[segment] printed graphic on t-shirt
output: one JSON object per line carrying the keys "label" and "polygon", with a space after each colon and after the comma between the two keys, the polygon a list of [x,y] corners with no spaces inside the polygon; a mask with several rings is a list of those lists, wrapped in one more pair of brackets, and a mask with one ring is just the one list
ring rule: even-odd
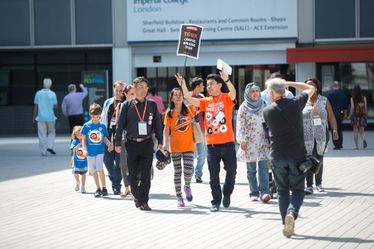
{"label": "printed graphic on t-shirt", "polygon": [[89,135],[88,137],[90,141],[91,142],[95,144],[96,143],[101,143],[102,139],[102,135],[103,137],[101,130],[102,129],[100,126],[99,130],[93,130],[89,131]]}
{"label": "printed graphic on t-shirt", "polygon": [[81,148],[80,148],[76,150],[76,157],[79,159],[85,159],[86,158],[83,153],[83,149]]}
{"label": "printed graphic on t-shirt", "polygon": [[187,117],[189,116],[185,116],[179,113],[178,115],[178,119],[175,122],[174,130],[180,132],[186,132],[189,128],[190,123],[191,125],[191,120]]}
{"label": "printed graphic on t-shirt", "polygon": [[227,127],[225,113],[221,110],[223,110],[224,106],[223,102],[214,103],[210,102],[206,109],[205,117],[206,115],[207,126],[207,130],[208,134],[226,133],[228,129]]}

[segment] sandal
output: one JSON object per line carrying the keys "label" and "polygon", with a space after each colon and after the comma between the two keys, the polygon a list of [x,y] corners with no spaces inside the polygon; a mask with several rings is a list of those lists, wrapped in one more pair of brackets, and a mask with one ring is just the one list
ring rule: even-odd
{"label": "sandal", "polygon": [[126,186],[124,193],[121,194],[121,197],[126,198],[129,193],[130,193],[130,189],[127,187]]}

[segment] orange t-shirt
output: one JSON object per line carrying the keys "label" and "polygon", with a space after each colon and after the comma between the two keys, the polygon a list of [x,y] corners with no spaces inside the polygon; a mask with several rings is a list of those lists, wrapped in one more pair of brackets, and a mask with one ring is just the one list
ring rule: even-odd
{"label": "orange t-shirt", "polygon": [[207,97],[200,99],[200,110],[205,112],[205,122],[204,122],[206,134],[206,144],[222,144],[230,142],[234,142],[234,134],[232,124],[232,117],[234,102],[227,93],[222,93],[221,95],[214,97]]}
{"label": "orange t-shirt", "polygon": [[188,106],[190,113],[189,111],[187,115],[183,115],[175,111],[172,112],[172,118],[169,117],[165,111],[164,126],[168,125],[170,128],[170,142],[169,140],[170,147],[170,152],[194,152],[194,146],[193,135],[192,124],[193,120],[192,117],[197,113],[190,105]]}

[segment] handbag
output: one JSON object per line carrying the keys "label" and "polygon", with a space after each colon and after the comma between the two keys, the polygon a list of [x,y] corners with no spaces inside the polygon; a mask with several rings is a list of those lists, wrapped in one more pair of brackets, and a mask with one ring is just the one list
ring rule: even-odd
{"label": "handbag", "polygon": [[306,160],[305,160],[298,165],[299,170],[305,173],[308,171],[309,171],[314,174],[317,174],[319,171],[321,167],[321,163],[320,162],[315,156],[311,155],[309,156],[307,156]]}
{"label": "handbag", "polygon": [[195,116],[193,116],[191,111],[190,110],[188,106],[188,110],[191,115],[193,121],[192,123],[193,137],[194,143],[200,143],[204,141],[204,136],[201,130],[199,122],[195,119]]}

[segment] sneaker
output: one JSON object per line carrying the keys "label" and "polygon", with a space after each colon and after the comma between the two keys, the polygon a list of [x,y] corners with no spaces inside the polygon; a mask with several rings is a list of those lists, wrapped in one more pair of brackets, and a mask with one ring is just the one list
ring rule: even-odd
{"label": "sneaker", "polygon": [[113,192],[114,195],[120,195],[121,193],[121,191],[117,189],[114,189]]}
{"label": "sneaker", "polygon": [[363,148],[367,148],[367,144],[366,140],[363,140]]}
{"label": "sneaker", "polygon": [[321,184],[317,186],[316,187],[317,191],[320,192],[324,192],[325,191],[322,185]]}
{"label": "sneaker", "polygon": [[306,195],[310,195],[314,193],[313,188],[314,187],[306,187],[308,188],[304,188],[306,189],[304,190]]}
{"label": "sneaker", "polygon": [[76,182],[75,191],[79,191],[80,187],[80,182]]}
{"label": "sneaker", "polygon": [[104,188],[103,186],[102,191],[102,196],[108,196],[108,191],[105,186]]}
{"label": "sneaker", "polygon": [[283,231],[283,235],[288,238],[290,238],[294,233],[294,229],[295,219],[293,214],[291,213],[290,213],[286,215],[285,219],[285,223]]}
{"label": "sneaker", "polygon": [[85,185],[84,187],[82,184],[81,189],[81,193],[86,193]]}
{"label": "sneaker", "polygon": [[259,200],[259,197],[255,196],[252,196],[250,197],[251,201],[255,202]]}
{"label": "sneaker", "polygon": [[210,210],[212,212],[218,212],[219,210],[219,205],[213,204],[212,205],[212,206]]}
{"label": "sneaker", "polygon": [[196,181],[196,183],[203,183],[202,178],[200,177],[195,177]]}
{"label": "sneaker", "polygon": [[139,208],[140,210],[145,211],[152,211],[152,210],[147,203],[144,203],[140,205]]}
{"label": "sneaker", "polygon": [[55,155],[56,155],[56,153],[53,149],[49,148],[47,150],[50,154]]}
{"label": "sneaker", "polygon": [[187,201],[190,202],[193,200],[192,191],[191,193],[191,188],[186,186],[184,188],[184,193],[185,191]]}
{"label": "sneaker", "polygon": [[182,195],[177,195],[177,206],[180,207],[185,207],[184,201]]}
{"label": "sneaker", "polygon": [[228,195],[223,197],[223,201],[222,202],[224,207],[227,208],[230,206],[231,201],[231,197],[232,196]]}
{"label": "sneaker", "polygon": [[98,188],[95,193],[94,196],[96,198],[101,197],[102,193],[102,192],[100,188]]}
{"label": "sneaker", "polygon": [[271,198],[272,197],[268,194],[264,194],[263,196],[262,194],[261,200],[263,203],[267,203]]}

